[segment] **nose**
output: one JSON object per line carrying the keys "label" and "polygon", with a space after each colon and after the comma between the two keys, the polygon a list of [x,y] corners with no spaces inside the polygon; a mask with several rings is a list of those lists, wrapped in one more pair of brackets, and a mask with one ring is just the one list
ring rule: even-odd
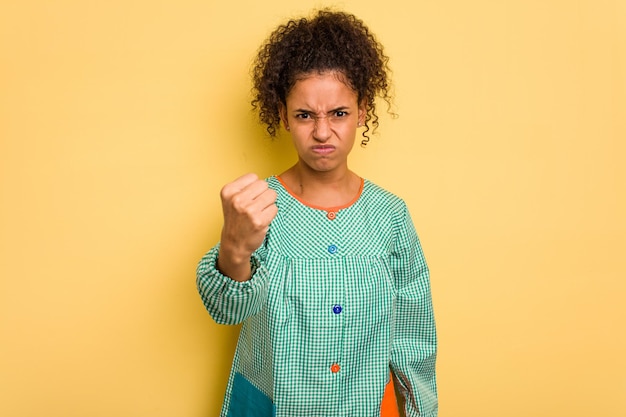
{"label": "nose", "polygon": [[315,119],[315,124],[313,134],[314,139],[319,142],[325,142],[330,138],[332,134],[331,129],[330,122],[327,117],[319,117]]}

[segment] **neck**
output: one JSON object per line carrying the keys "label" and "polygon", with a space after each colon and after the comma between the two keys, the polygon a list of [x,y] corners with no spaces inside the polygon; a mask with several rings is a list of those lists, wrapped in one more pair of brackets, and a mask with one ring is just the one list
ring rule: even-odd
{"label": "neck", "polygon": [[307,186],[309,188],[324,187],[341,188],[347,186],[352,183],[357,176],[349,170],[347,166],[330,171],[315,171],[313,170],[305,164],[298,162],[289,170],[293,176],[298,182],[301,187]]}
{"label": "neck", "polygon": [[299,162],[279,176],[296,196],[309,203],[325,207],[340,206],[352,200],[356,194],[357,195],[361,185],[361,178],[346,168],[342,170],[336,170],[325,172],[313,171],[304,164]]}

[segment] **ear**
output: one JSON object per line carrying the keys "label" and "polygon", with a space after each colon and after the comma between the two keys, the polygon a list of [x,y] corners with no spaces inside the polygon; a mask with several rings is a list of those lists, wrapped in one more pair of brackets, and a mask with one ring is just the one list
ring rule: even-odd
{"label": "ear", "polygon": [[282,122],[286,130],[288,131],[290,130],[288,122],[286,106],[282,103],[280,103],[279,110],[279,114]]}

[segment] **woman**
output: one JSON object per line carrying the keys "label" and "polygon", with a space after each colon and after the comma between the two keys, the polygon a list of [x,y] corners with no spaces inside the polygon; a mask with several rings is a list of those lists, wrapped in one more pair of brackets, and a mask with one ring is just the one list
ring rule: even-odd
{"label": "woman", "polygon": [[353,15],[323,10],[310,19],[292,20],[278,27],[260,49],[255,63],[253,79],[256,96],[253,103],[270,135],[274,136],[281,124],[291,135],[299,160],[285,172],[262,181],[253,174],[244,175],[224,187],[221,192],[224,220],[220,243],[208,252],[198,266],[197,285],[206,308],[218,323],[242,325],[221,416],[359,416],[398,415],[393,385],[397,391],[400,411],[407,416],[437,416],[437,400],[435,374],[436,340],[428,271],[406,204],[399,198],[349,170],[347,158],[355,142],[357,130],[363,125],[363,146],[369,139],[366,132],[378,125],[374,98],[380,96],[389,102],[387,56],[367,27]]}

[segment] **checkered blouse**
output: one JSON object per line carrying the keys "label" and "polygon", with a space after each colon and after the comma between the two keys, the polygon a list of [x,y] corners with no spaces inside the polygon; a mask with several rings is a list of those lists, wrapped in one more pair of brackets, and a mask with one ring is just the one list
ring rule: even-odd
{"label": "checkered blouse", "polygon": [[391,374],[394,379],[402,414],[409,416],[436,417],[438,405],[435,380],[436,338],[428,271],[419,241],[405,203],[397,197],[367,180],[363,180],[358,197],[345,207],[324,208],[307,205],[288,190],[277,176],[266,180],[277,193],[278,214],[272,222],[264,244],[252,255],[253,277],[247,282],[235,282],[215,269],[219,243],[202,258],[197,271],[197,287],[207,310],[218,324],[243,324],[233,362],[221,417],[259,416],[298,417],[372,417],[380,415],[381,401]]}

